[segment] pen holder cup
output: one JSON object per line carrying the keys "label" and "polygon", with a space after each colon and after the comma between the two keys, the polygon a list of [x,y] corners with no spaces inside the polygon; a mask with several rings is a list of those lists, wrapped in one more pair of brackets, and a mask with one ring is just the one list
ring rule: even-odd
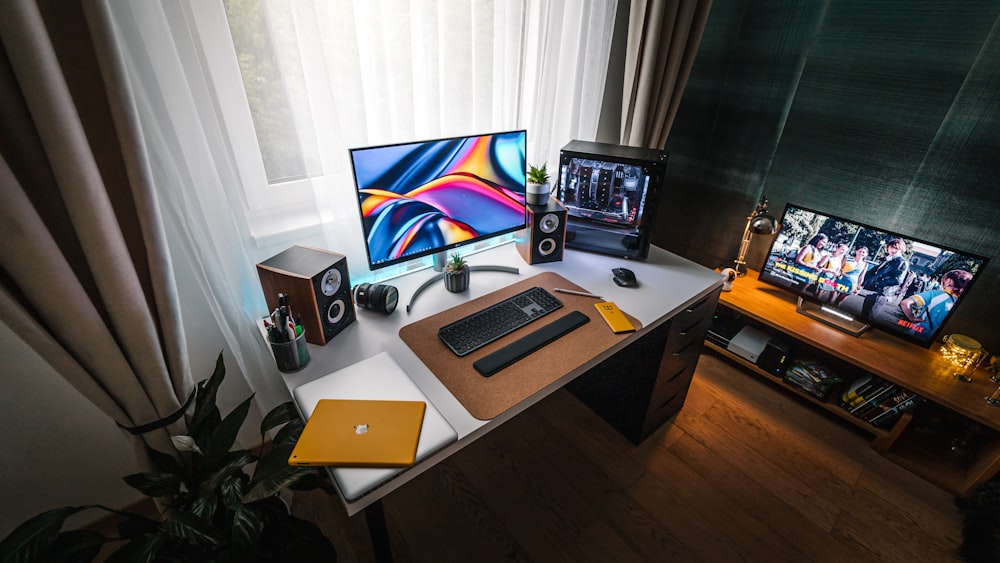
{"label": "pen holder cup", "polygon": [[283,372],[292,372],[297,371],[305,367],[310,362],[310,357],[307,343],[305,337],[304,329],[293,341],[283,342],[269,342],[274,356],[277,368]]}

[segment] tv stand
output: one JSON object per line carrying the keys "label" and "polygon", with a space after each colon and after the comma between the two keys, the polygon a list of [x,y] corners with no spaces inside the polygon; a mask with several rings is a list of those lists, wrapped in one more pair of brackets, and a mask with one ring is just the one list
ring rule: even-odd
{"label": "tv stand", "polygon": [[[406,307],[406,312],[409,313],[414,302],[423,291],[434,283],[442,280],[445,274],[443,272],[437,274],[423,283],[414,293],[411,297],[409,302]],[[481,271],[490,271],[503,272],[515,274],[519,274],[519,269],[515,267],[492,265],[482,265],[478,266],[469,266],[470,272]]]}
{"label": "tv stand", "polygon": [[801,314],[827,324],[845,332],[853,336],[859,336],[870,328],[871,325],[855,319],[844,314],[838,311],[827,307],[822,304],[807,300],[799,296],[796,307],[796,311]]}
{"label": "tv stand", "polygon": [[[710,340],[705,343],[712,350],[756,375],[873,436],[872,449],[917,475],[956,495],[964,496],[1000,471],[1000,409],[984,400],[996,388],[985,369],[978,370],[971,383],[957,382],[951,374],[954,370],[937,351],[937,346],[927,349],[878,330],[871,330],[860,336],[853,336],[796,312],[796,299],[792,294],[757,280],[755,271],[733,283],[733,291],[721,293],[718,307],[764,330],[785,335],[797,343],[795,357],[812,357],[831,364],[845,381],[834,388],[825,400],[818,399],[784,382],[782,378],[729,351],[725,347]],[[906,413],[890,428],[880,428],[852,415],[838,404],[842,392],[850,382],[866,373],[870,373],[914,392],[926,399],[925,403]]]}

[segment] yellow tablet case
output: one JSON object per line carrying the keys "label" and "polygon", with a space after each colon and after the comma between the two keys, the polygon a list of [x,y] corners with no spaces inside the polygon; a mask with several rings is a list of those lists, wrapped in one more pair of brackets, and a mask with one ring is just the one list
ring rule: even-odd
{"label": "yellow tablet case", "polygon": [[414,464],[426,405],[423,401],[399,401],[323,399],[318,402],[295,446],[288,461],[289,465],[312,466],[367,467],[404,467]]}

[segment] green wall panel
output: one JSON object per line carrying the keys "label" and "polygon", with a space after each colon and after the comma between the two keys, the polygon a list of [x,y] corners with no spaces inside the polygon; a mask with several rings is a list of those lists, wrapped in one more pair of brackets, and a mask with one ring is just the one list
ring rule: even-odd
{"label": "green wall panel", "polygon": [[[990,257],[992,261],[945,332],[972,334],[990,349],[1000,351],[1000,224],[1000,1],[960,2],[897,1],[759,2],[716,0],[667,148],[671,151],[667,193],[653,240],[659,245],[711,267],[729,265],[735,256],[746,215],[763,192],[777,216],[787,201]],[[759,238],[752,247],[750,266],[759,267],[770,240]]]}

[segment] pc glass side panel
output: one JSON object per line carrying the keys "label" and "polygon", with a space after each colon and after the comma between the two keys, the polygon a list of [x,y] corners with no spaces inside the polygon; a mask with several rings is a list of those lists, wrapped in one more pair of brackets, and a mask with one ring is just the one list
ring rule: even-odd
{"label": "pc glass side panel", "polygon": [[637,259],[647,258],[651,238],[653,223],[669,154],[663,151],[580,141],[573,141],[561,150],[557,193],[568,212],[566,247]]}

